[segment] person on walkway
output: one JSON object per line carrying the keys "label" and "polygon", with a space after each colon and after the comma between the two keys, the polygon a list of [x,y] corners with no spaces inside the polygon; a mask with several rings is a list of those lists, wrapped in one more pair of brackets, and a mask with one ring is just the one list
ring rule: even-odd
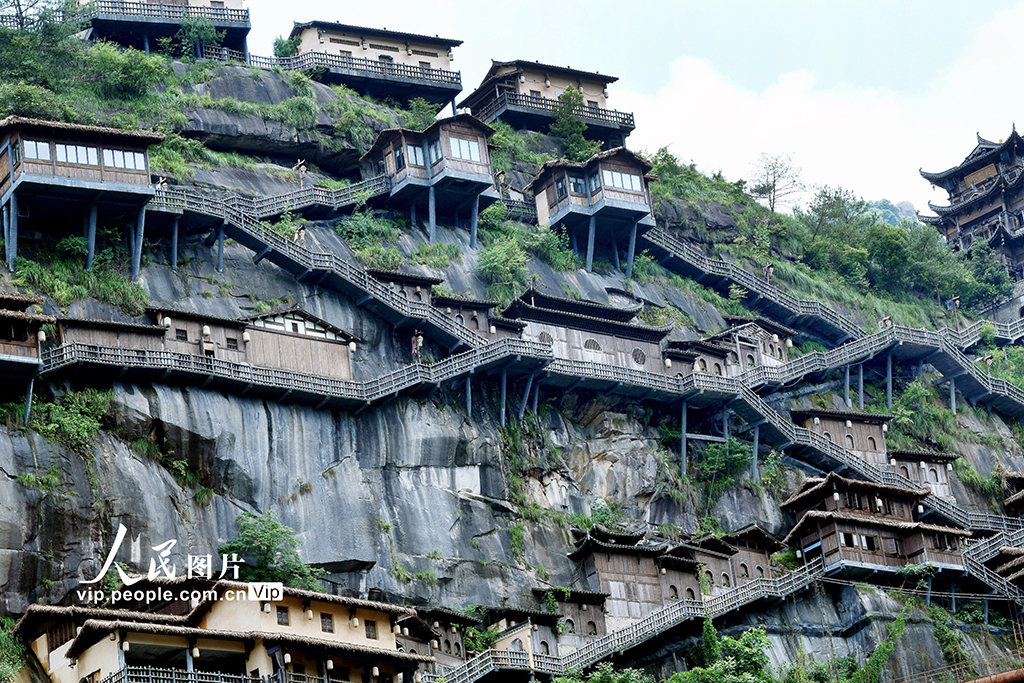
{"label": "person on walkway", "polygon": [[413,334],[411,342],[413,362],[419,362],[424,341],[422,333],[417,329]]}
{"label": "person on walkway", "polygon": [[300,225],[296,231],[294,238],[294,240],[299,246],[304,246],[306,233],[306,229],[304,225]]}

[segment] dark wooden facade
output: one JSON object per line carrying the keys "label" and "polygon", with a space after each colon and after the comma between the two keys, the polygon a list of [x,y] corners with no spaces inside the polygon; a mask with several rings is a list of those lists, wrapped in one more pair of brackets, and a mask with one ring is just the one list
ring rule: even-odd
{"label": "dark wooden facade", "polygon": [[783,542],[797,549],[806,560],[822,556],[827,571],[853,575],[895,571],[906,565],[932,563],[939,571],[964,572],[962,540],[972,535],[970,531],[915,521],[915,511],[930,490],[926,488],[916,490],[864,481],[846,479],[830,472],[825,478],[810,478],[780,507],[795,514],[799,520]]}
{"label": "dark wooden facade", "polygon": [[552,345],[555,357],[583,361],[590,361],[661,374],[665,373],[661,344],[671,327],[657,328],[630,323],[643,307],[639,306],[623,309],[585,301],[556,297],[534,290],[529,290],[510,304],[502,316],[525,323],[521,337]]}
{"label": "dark wooden facade", "polygon": [[237,320],[167,309],[149,309],[154,324],[144,325],[92,320],[64,319],[58,320],[59,344],[76,343],[132,349],[144,349],[205,356],[261,367],[268,367],[342,379],[351,379],[351,357],[357,341],[355,337],[316,317],[299,309],[268,313]]}
{"label": "dark wooden facade", "polygon": [[936,174],[922,171],[921,175],[933,185],[948,192],[948,205],[928,204],[936,216],[921,216],[922,220],[936,227],[954,250],[970,250],[978,240],[986,241],[994,250],[1009,272],[1017,280],[1024,278],[1024,141],[1014,128],[1007,139],[995,142],[978,137],[976,146],[961,164]]}
{"label": "dark wooden facade", "polygon": [[461,114],[437,121],[422,131],[399,128],[383,130],[361,160],[365,176],[385,174],[391,179],[391,189],[387,200],[392,207],[410,211],[414,227],[418,222],[418,216],[426,216],[432,241],[439,212],[454,224],[468,223],[474,245],[479,212],[501,198],[494,187],[493,172],[487,141],[494,130],[470,115]]}
{"label": "dark wooden facade", "polygon": [[897,473],[913,482],[919,487],[928,487],[934,495],[952,498],[951,481],[953,470],[953,462],[960,456],[953,454],[946,454],[929,451],[915,451],[893,450],[889,451],[890,465],[895,468]]}
{"label": "dark wooden facade", "polygon": [[78,0],[90,25],[89,35],[91,39],[101,39],[148,52],[156,48],[158,39],[172,37],[180,31],[187,20],[206,20],[223,36],[223,46],[247,55],[247,35],[251,27],[249,13],[241,0]]}
{"label": "dark wooden facade", "polygon": [[42,326],[56,321],[53,316],[27,311],[29,307],[41,307],[45,300],[43,296],[26,294],[10,291],[0,291],[0,373],[7,377],[32,377],[41,369],[40,346],[45,339],[45,335],[41,330]]}
{"label": "dark wooden facade", "polygon": [[648,185],[651,163],[622,146],[597,154],[584,162],[575,162],[564,159],[547,162],[525,189],[534,193],[539,225],[556,226],[566,231],[578,253],[585,253],[587,271],[592,270],[594,254],[609,254],[617,265],[620,253],[626,253],[626,274],[630,276],[637,234],[655,225]]}
{"label": "dark wooden facade", "polygon": [[818,409],[792,410],[792,418],[797,424],[823,436],[835,443],[858,455],[867,462],[879,465],[884,465],[889,463],[885,438],[892,417],[888,415]]}

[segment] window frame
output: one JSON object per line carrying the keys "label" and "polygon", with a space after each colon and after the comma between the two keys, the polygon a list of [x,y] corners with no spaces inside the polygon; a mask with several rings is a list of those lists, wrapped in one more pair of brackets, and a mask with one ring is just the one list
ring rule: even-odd
{"label": "window frame", "polygon": [[[42,161],[51,162],[53,156],[49,141],[22,139],[24,146],[24,151],[22,157],[29,160]],[[46,157],[29,154],[29,145],[33,145],[36,152],[41,149],[45,150]],[[17,147],[17,145],[12,145],[12,148]]]}
{"label": "window frame", "polygon": [[331,613],[320,612],[321,624],[321,631],[325,633],[334,633],[334,629],[333,616]]}
{"label": "window frame", "polygon": [[372,640],[378,640],[379,638],[377,626],[377,622],[374,620],[370,620],[364,619],[364,630],[366,638]]}
{"label": "window frame", "polygon": [[290,626],[290,616],[288,607],[284,605],[278,605],[276,608],[276,615],[277,625]]}
{"label": "window frame", "polygon": [[[449,138],[449,146],[452,158],[473,163],[483,163],[479,140],[473,140],[450,135]],[[465,150],[469,156],[463,156],[463,145],[465,144]]]}
{"label": "window frame", "polygon": [[408,158],[407,162],[409,166],[426,167],[426,158],[422,145],[417,145],[409,143],[411,144],[407,144],[408,152]]}

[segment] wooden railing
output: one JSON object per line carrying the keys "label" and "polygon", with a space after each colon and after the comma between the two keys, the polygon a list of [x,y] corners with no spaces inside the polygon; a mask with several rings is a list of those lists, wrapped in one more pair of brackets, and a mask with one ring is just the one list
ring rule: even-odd
{"label": "wooden railing", "polygon": [[186,19],[204,19],[214,23],[250,23],[249,11],[245,9],[232,9],[220,7],[200,7],[183,4],[170,4],[117,0],[96,0],[80,7],[75,15],[78,20],[90,20],[101,15],[112,15],[125,18],[155,18],[179,21]]}
{"label": "wooden railing", "polygon": [[[531,109],[554,117],[560,103],[558,100],[537,96],[506,92],[501,94],[474,113],[481,121],[490,121],[501,108],[510,106]],[[606,126],[610,125],[631,130],[635,129],[634,114],[593,106],[582,106],[574,109],[573,113],[587,123],[593,125]]]}
{"label": "wooden railing", "polygon": [[535,205],[531,202],[519,200],[515,200],[503,197],[502,201],[507,219],[533,223],[537,222],[537,213]]}
{"label": "wooden railing", "polygon": [[[711,618],[735,611],[761,598],[783,598],[805,589],[825,574],[820,556],[799,569],[776,578],[758,578],[736,587],[718,596],[704,600],[679,600],[626,627],[603,636],[564,656],[532,654],[533,670],[552,675],[563,675],[574,670],[582,670],[614,654],[628,650],[690,619]],[[437,674],[424,675],[424,683],[471,683],[496,670],[529,668],[526,653],[502,650],[487,650],[457,667],[444,668]]]}
{"label": "wooden railing", "polygon": [[241,385],[252,385],[284,391],[297,391],[318,396],[369,403],[423,384],[437,384],[462,375],[477,368],[509,358],[524,357],[546,360],[552,358],[551,347],[537,342],[512,338],[506,338],[453,356],[434,364],[414,364],[370,380],[360,382],[274,368],[256,366],[203,356],[162,350],[132,349],[72,342],[45,350],[42,357],[44,376],[55,373],[69,366],[81,363],[114,367],[162,370],[204,378],[213,377]]}
{"label": "wooden railing", "polygon": [[395,62],[388,62],[327,53],[318,51],[307,51],[292,57],[268,57],[249,55],[239,51],[216,47],[200,46],[200,56],[205,59],[222,62],[237,62],[263,69],[271,69],[278,68],[290,71],[309,71],[320,68],[356,72],[361,75],[379,78],[395,78],[426,83],[440,84],[461,89],[461,72],[441,69],[422,67]]}
{"label": "wooden railing", "polygon": [[399,314],[404,318],[421,320],[472,346],[488,343],[486,338],[425,303],[411,301],[390,289],[386,284],[370,276],[360,267],[332,253],[314,251],[285,237],[261,221],[256,217],[273,215],[289,208],[297,208],[306,198],[331,207],[357,194],[376,190],[382,192],[387,184],[386,177],[380,176],[356,185],[332,191],[321,188],[308,188],[259,200],[252,200],[234,195],[224,199],[212,198],[200,193],[178,188],[162,189],[157,191],[150,205],[187,211],[220,218],[271,250],[267,258],[272,261],[281,256],[311,271],[331,272]]}
{"label": "wooden railing", "polygon": [[182,670],[147,666],[125,666],[103,679],[101,683],[284,683],[275,676],[258,677],[205,671],[186,671]]}

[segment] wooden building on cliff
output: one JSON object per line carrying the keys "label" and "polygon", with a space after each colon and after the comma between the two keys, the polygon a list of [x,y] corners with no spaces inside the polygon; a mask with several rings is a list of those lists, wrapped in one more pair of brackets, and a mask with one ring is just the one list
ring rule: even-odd
{"label": "wooden building on cliff", "polygon": [[793,421],[811,431],[820,434],[832,442],[854,453],[866,462],[878,465],[889,465],[888,451],[885,439],[892,416],[851,411],[840,411],[813,408],[791,411]]}
{"label": "wooden building on cliff", "polygon": [[95,250],[96,228],[99,217],[129,215],[136,225],[128,233],[132,254],[132,276],[138,276],[147,203],[155,194],[149,170],[148,147],[164,140],[164,134],[10,116],[0,121],[0,205],[2,209],[7,265],[13,271],[18,247],[19,230],[29,229],[37,233],[85,235],[88,251],[86,268],[91,268]]}
{"label": "wooden building on cliff", "polygon": [[463,41],[424,35],[324,21],[293,23],[289,38],[299,37],[298,54],[319,53],[322,57],[316,62],[324,67],[321,78],[327,82],[341,83],[364,95],[384,99],[389,97],[403,103],[418,96],[432,103],[452,104],[462,88],[460,72],[452,70],[453,52]]}
{"label": "wooden building on cliff", "polygon": [[934,186],[946,191],[949,203],[943,205],[929,202],[929,208],[937,215],[920,217],[923,221],[936,227],[954,250],[968,251],[979,241],[986,241],[1015,280],[1024,279],[1024,141],[1014,128],[1006,139],[996,142],[983,139],[978,134],[976,146],[961,164],[940,172],[921,172],[922,176]]}
{"label": "wooden building on cliff", "polygon": [[555,119],[558,106],[558,97],[572,86],[582,95],[584,106],[574,113],[587,124],[586,135],[592,139],[600,140],[608,147],[621,146],[635,127],[633,114],[608,108],[608,86],[619,79],[598,73],[522,60],[500,62],[492,60],[492,65],[477,88],[460,103],[460,107],[470,109],[475,116],[488,123],[499,119],[516,128],[546,133]]}
{"label": "wooden building on cliff", "polygon": [[805,561],[821,556],[827,573],[841,573],[851,576],[867,576],[879,573],[893,574],[909,564],[932,564],[940,575],[959,576],[964,574],[963,541],[972,535],[972,531],[915,521],[915,512],[930,489],[908,489],[880,483],[847,479],[831,472],[825,477],[807,478],[795,493],[780,506],[796,515],[797,523],[783,542],[796,549]]}
{"label": "wooden building on cliff", "polygon": [[[525,190],[534,194],[539,224],[558,228],[568,233],[575,252],[585,253],[586,269],[591,272],[595,253],[609,254],[617,268],[620,262],[620,252],[625,249],[626,277],[631,277],[637,235],[655,225],[648,183],[652,166],[646,159],[621,146],[598,154],[581,163],[563,159],[546,162]],[[581,252],[580,244],[585,245],[585,252]]]}
{"label": "wooden building on cliff", "polygon": [[461,114],[449,118],[438,120],[422,131],[400,128],[383,130],[361,160],[364,165],[364,174],[369,176],[386,175],[391,179],[391,190],[385,201],[394,208],[409,211],[413,225],[417,226],[417,216],[426,214],[429,239],[434,242],[438,214],[446,216],[456,225],[463,219],[468,220],[471,246],[475,248],[479,212],[499,200],[500,196],[494,186],[493,171],[487,140],[495,131],[471,115]]}

